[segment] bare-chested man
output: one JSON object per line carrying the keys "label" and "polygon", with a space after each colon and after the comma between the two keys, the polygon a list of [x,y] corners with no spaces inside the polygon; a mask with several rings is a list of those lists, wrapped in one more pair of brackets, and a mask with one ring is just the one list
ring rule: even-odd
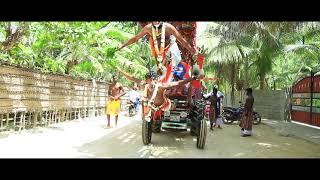
{"label": "bare-chested man", "polygon": [[145,80],[141,80],[136,78],[129,74],[123,71],[118,67],[117,66],[117,71],[124,75],[127,79],[135,83],[136,83],[140,90],[143,90],[142,101],[142,118],[144,115],[144,111],[147,111],[148,101],[151,97],[155,86],[155,81],[156,76],[155,72],[151,71],[145,74]]}
{"label": "bare-chested man", "polygon": [[[171,103],[170,99],[166,96],[166,90],[169,90],[173,88],[180,87],[194,80],[203,78],[203,75],[202,75],[198,77],[188,78],[183,80],[179,80],[174,82],[164,83],[152,81],[151,86],[153,87],[149,89],[148,85],[145,88],[145,92],[148,102],[147,107],[145,103],[143,110],[144,108],[143,116],[148,116],[146,117],[152,118],[150,108],[152,108],[155,112],[154,114],[159,114],[156,112],[164,111],[169,111],[171,107]],[[138,84],[140,84],[144,81],[133,77],[133,76],[117,68],[118,71],[123,74],[130,80],[137,83]]]}
{"label": "bare-chested man", "polygon": [[[158,69],[158,74],[163,73],[163,65],[168,65],[166,58],[166,55],[171,46],[170,47],[171,43],[170,36],[174,36],[180,43],[184,48],[188,49],[192,55],[197,55],[198,53],[196,49],[192,48],[190,44],[186,41],[173,25],[166,23],[157,21],[149,24],[144,27],[141,31],[141,32],[129,40],[125,43],[118,46],[119,50],[131,44],[136,42],[140,39],[146,35],[149,37],[149,42],[151,47],[152,53],[152,55],[156,58],[156,62]],[[180,53],[179,49],[178,51],[178,55]]]}
{"label": "bare-chested man", "polygon": [[[187,93],[187,89],[186,85],[182,84],[184,85],[181,85],[175,88],[170,90],[171,91],[168,91],[167,95],[170,96],[185,96],[189,95]],[[174,75],[174,81],[184,80],[180,78],[180,76]]]}
{"label": "bare-chested man", "polygon": [[117,127],[118,115],[120,111],[120,97],[122,97],[126,93],[123,88],[122,84],[118,82],[116,77],[114,74],[112,77],[112,83],[109,87],[108,91],[108,95],[109,99],[106,107],[106,111],[108,123],[107,128],[110,128],[110,115],[115,116],[115,124]]}

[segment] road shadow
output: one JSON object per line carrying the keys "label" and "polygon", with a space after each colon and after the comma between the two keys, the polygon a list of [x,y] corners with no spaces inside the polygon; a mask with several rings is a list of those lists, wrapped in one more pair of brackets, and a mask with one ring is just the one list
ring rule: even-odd
{"label": "road shadow", "polygon": [[196,149],[196,141],[195,137],[190,135],[189,131],[179,132],[163,131],[160,133],[152,133],[152,142],[148,145],[144,145],[142,141],[141,128],[141,121],[133,121],[128,125],[120,128],[98,139],[85,144],[77,148],[79,152],[87,154],[87,157],[110,158],[154,158],[173,157],[180,153],[180,149],[184,149],[189,148],[190,144],[193,144],[191,148]]}
{"label": "road shadow", "polygon": [[263,158],[274,157],[278,158],[299,157],[319,157],[319,147],[290,137],[284,137],[280,136],[271,128],[262,124],[253,127],[253,136],[249,137],[240,137],[240,129],[237,124],[227,125],[223,125],[223,129],[208,130],[205,148],[200,150],[196,146],[196,137],[191,136],[189,132],[179,132],[163,131],[160,133],[153,133],[150,145],[144,145],[142,141],[141,126],[141,121],[134,121],[127,125],[115,130],[104,136],[84,144],[76,149],[84,155],[83,157],[100,158]]}

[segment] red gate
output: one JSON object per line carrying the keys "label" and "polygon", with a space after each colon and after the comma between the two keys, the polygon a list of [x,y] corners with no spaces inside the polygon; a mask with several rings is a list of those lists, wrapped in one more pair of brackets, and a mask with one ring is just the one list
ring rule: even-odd
{"label": "red gate", "polygon": [[291,118],[294,122],[295,121],[320,127],[320,75],[315,76],[314,77],[312,72],[310,77],[306,77],[298,81],[292,88],[292,105]]}

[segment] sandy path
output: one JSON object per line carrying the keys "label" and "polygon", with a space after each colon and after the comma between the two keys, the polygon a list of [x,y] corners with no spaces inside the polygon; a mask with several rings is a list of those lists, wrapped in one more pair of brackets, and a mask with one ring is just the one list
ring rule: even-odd
{"label": "sandy path", "polygon": [[262,124],[253,127],[254,132],[254,136],[245,138],[239,136],[239,128],[236,124],[232,125],[224,125],[222,129],[208,130],[206,145],[204,150],[198,150],[195,145],[196,141],[194,137],[190,136],[188,132],[177,133],[171,132],[162,132],[159,134],[153,134],[152,139],[152,143],[148,146],[143,146],[141,138],[141,122],[138,115],[133,118],[121,116],[119,124],[117,128],[105,129],[106,122],[105,117],[74,121],[58,124],[48,128],[39,128],[32,130],[27,130],[20,133],[0,133],[0,158],[72,158],[81,157],[85,158],[89,157],[98,158],[248,158],[264,158],[273,157],[278,158],[295,157],[299,158],[312,157],[320,157],[320,145],[311,143],[303,140],[290,137],[281,136],[270,127]]}

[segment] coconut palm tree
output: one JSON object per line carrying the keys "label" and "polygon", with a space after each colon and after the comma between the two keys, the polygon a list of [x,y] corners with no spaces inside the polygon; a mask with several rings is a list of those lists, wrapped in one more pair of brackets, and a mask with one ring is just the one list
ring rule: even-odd
{"label": "coconut palm tree", "polygon": [[260,79],[260,89],[264,89],[266,86],[266,75],[272,70],[272,60],[279,52],[282,47],[280,39],[286,32],[293,31],[301,23],[293,22],[221,22],[217,22],[218,25],[209,27],[207,31],[211,36],[220,37],[219,42],[217,46],[209,48],[209,52],[208,59],[215,62],[227,62],[237,60],[244,62],[244,71],[245,87],[248,87],[248,74],[249,62],[253,61],[257,69],[257,73]]}
{"label": "coconut palm tree", "polygon": [[[318,22],[309,22],[303,24],[302,28],[301,28],[293,34],[292,33],[290,37],[289,35],[287,41],[291,42],[291,43],[285,46],[284,48],[284,52],[287,53],[291,52],[300,53],[306,53],[310,55],[310,58],[320,62],[320,47],[319,49],[320,41],[320,23]],[[293,44],[292,42],[293,40],[294,42]]]}

